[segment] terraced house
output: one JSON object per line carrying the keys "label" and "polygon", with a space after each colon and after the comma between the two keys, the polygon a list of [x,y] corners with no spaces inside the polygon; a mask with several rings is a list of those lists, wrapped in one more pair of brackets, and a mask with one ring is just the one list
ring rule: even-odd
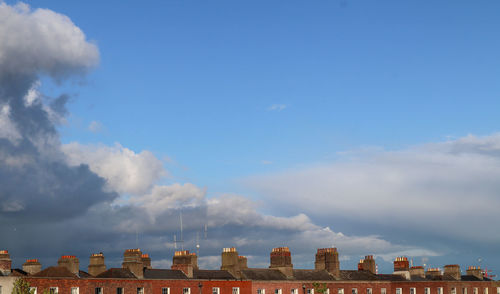
{"label": "terraced house", "polygon": [[235,248],[224,248],[221,257],[221,270],[203,270],[198,268],[196,254],[185,251],[175,251],[171,269],[154,269],[151,265],[151,258],[139,249],[130,249],[125,251],[121,268],[106,268],[104,255],[100,253],[91,255],[87,272],[80,270],[78,257],[64,254],[58,261],[58,265],[43,269],[37,259],[27,260],[22,269],[12,269],[10,256],[7,250],[0,251],[0,294],[10,294],[15,280],[21,278],[27,280],[36,294],[48,293],[53,294],[500,294],[500,282],[487,278],[479,267],[469,267],[463,276],[458,265],[445,265],[443,271],[433,268],[425,269],[420,266],[410,267],[407,257],[398,257],[394,262],[394,272],[390,274],[377,274],[374,258],[369,255],[360,261],[356,270],[341,270],[337,248],[325,248],[316,250],[315,269],[293,269],[291,251],[286,246],[272,249],[269,268],[248,268],[246,257],[239,255]]}

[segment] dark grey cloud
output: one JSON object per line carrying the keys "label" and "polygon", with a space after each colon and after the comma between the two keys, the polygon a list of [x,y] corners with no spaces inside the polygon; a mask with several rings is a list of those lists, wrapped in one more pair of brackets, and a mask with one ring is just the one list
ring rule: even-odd
{"label": "dark grey cloud", "polygon": [[62,95],[46,104],[34,93],[40,75],[48,75],[59,80],[82,74],[98,60],[97,48],[86,41],[82,32],[66,17],[48,10],[39,9],[32,11],[24,4],[12,6],[0,2],[0,108],[2,109],[0,130],[0,219],[4,222],[14,218],[17,222],[36,223],[68,219],[84,213],[88,208],[97,203],[112,201],[118,195],[104,190],[105,180],[89,170],[88,165],[69,166],[65,161],[55,123],[54,117],[65,115],[68,96]]}

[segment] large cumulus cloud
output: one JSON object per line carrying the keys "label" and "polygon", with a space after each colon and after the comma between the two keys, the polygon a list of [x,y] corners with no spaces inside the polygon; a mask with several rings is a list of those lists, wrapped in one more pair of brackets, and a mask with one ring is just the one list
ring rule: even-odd
{"label": "large cumulus cloud", "polygon": [[76,142],[64,145],[62,149],[66,156],[69,164],[74,165],[87,164],[91,170],[106,178],[110,187],[116,192],[129,194],[140,195],[148,192],[155,183],[159,179],[166,175],[162,162],[147,150],[137,153],[118,144],[112,147],[103,145],[83,145]]}
{"label": "large cumulus cloud", "polygon": [[89,170],[87,166],[82,165],[71,167],[64,162],[64,155],[61,151],[59,137],[55,127],[55,117],[65,113],[64,105],[68,98],[65,94],[44,103],[36,91],[39,76],[43,74],[60,80],[83,73],[97,63],[99,55],[96,47],[87,41],[82,31],[66,17],[46,9],[31,10],[25,3],[12,6],[0,2],[0,201],[1,219],[17,218],[21,217],[24,222],[42,221],[68,218],[83,213],[93,204],[114,199],[117,194],[103,191],[105,180]]}
{"label": "large cumulus cloud", "polygon": [[32,11],[28,5],[21,3],[11,7],[5,3],[0,3],[0,51],[0,78],[6,78],[13,75],[33,78],[39,74],[48,74],[56,78],[63,78],[76,73],[83,73],[89,68],[97,64],[99,59],[98,49],[95,45],[87,41],[83,32],[66,16],[47,9],[37,9]]}

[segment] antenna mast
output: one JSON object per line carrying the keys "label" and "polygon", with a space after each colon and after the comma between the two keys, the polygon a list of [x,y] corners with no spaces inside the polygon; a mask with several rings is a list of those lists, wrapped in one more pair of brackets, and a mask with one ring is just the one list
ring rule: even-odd
{"label": "antenna mast", "polygon": [[180,239],[181,245],[181,250],[184,251],[184,246],[183,248],[184,243],[183,238],[183,226],[182,215],[182,211],[180,211],[180,232],[181,236],[180,234],[181,241]]}
{"label": "antenna mast", "polygon": [[138,230],[136,226],[136,248],[139,248],[138,243]]}
{"label": "antenna mast", "polygon": [[199,232],[197,232],[196,237],[196,244],[197,256],[199,257],[200,242],[199,241]]}

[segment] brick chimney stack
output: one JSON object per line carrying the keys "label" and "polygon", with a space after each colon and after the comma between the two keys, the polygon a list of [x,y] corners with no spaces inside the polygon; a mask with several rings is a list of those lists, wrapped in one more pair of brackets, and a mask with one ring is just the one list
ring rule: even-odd
{"label": "brick chimney stack", "polygon": [[442,276],[442,274],[439,268],[428,268],[426,272],[426,276],[428,276],[432,278],[433,277],[438,277]]}
{"label": "brick chimney stack", "polygon": [[78,276],[79,276],[79,259],[72,255],[63,255],[58,261],[58,266],[64,267],[66,268],[72,273]]}
{"label": "brick chimney stack", "polygon": [[4,275],[9,275],[11,272],[12,260],[11,262],[10,256],[8,250],[0,250],[0,273],[2,273]]}
{"label": "brick chimney stack", "polygon": [[394,270],[395,272],[400,271],[408,271],[409,269],[409,263],[408,258],[403,256],[404,257],[397,257],[394,262]]}
{"label": "brick chimney stack", "polygon": [[271,253],[270,254],[270,267],[268,268],[274,268],[279,270],[288,277],[292,277],[293,275],[293,265],[291,261],[291,253],[288,247],[279,247],[277,248],[273,248]]}
{"label": "brick chimney stack", "polygon": [[360,259],[359,263],[358,261],[358,271],[362,271],[363,269],[363,264],[364,260],[363,259]]}
{"label": "brick chimney stack", "polygon": [[410,268],[410,275],[413,276],[417,276],[423,278],[425,278],[425,274],[424,267],[422,266],[414,266]]}
{"label": "brick chimney stack", "polygon": [[172,264],[171,269],[184,271],[183,272],[190,278],[194,277],[193,276],[193,270],[197,270],[198,268],[197,261],[197,257],[195,253],[191,253],[187,250],[183,250],[185,251],[175,251]]}
{"label": "brick chimney stack", "polygon": [[122,268],[125,268],[129,270],[138,278],[141,279],[144,277],[143,266],[142,257],[142,253],[140,249],[127,249],[124,253],[124,258],[122,264]]}
{"label": "brick chimney stack", "polygon": [[38,259],[28,259],[23,265],[23,271],[27,272],[30,276],[31,275],[35,274],[41,271],[41,265]]}
{"label": "brick chimney stack", "polygon": [[245,256],[238,256],[238,258],[240,269],[246,269],[248,268],[247,263],[247,257]]}
{"label": "brick chimney stack", "polygon": [[339,277],[340,273],[339,260],[337,248],[321,248],[317,250],[315,261],[315,270],[326,270],[335,277]]}
{"label": "brick chimney stack", "polygon": [[100,253],[96,253],[91,255],[88,267],[88,273],[93,276],[96,276],[106,271],[105,260],[105,258],[102,252]]}
{"label": "brick chimney stack", "polygon": [[151,263],[151,259],[149,255],[150,254],[142,254],[141,259],[142,259],[143,267],[143,268],[152,269]]}
{"label": "brick chimney stack", "polygon": [[247,268],[247,258],[243,256],[239,256],[236,248],[232,247],[230,248],[223,248],[223,252],[221,254],[222,265],[221,266],[221,270],[226,270],[230,273],[237,278],[241,278],[241,270]]}
{"label": "brick chimney stack", "polygon": [[478,266],[469,266],[466,271],[467,275],[471,275],[476,277],[481,280],[483,280],[484,276],[482,271],[480,267]]}
{"label": "brick chimney stack", "polygon": [[408,258],[403,256],[404,257],[397,257],[394,261],[394,273],[392,274],[397,274],[402,276],[403,277],[408,280],[411,278],[410,272],[410,268]]}
{"label": "brick chimney stack", "polygon": [[453,278],[455,280],[461,280],[461,275],[460,266],[457,264],[453,264],[455,265],[445,265],[444,268],[444,274],[449,276]]}
{"label": "brick chimney stack", "polygon": [[376,274],[376,265],[373,255],[367,255],[363,260],[362,259],[358,265],[358,269],[370,272],[374,274]]}

